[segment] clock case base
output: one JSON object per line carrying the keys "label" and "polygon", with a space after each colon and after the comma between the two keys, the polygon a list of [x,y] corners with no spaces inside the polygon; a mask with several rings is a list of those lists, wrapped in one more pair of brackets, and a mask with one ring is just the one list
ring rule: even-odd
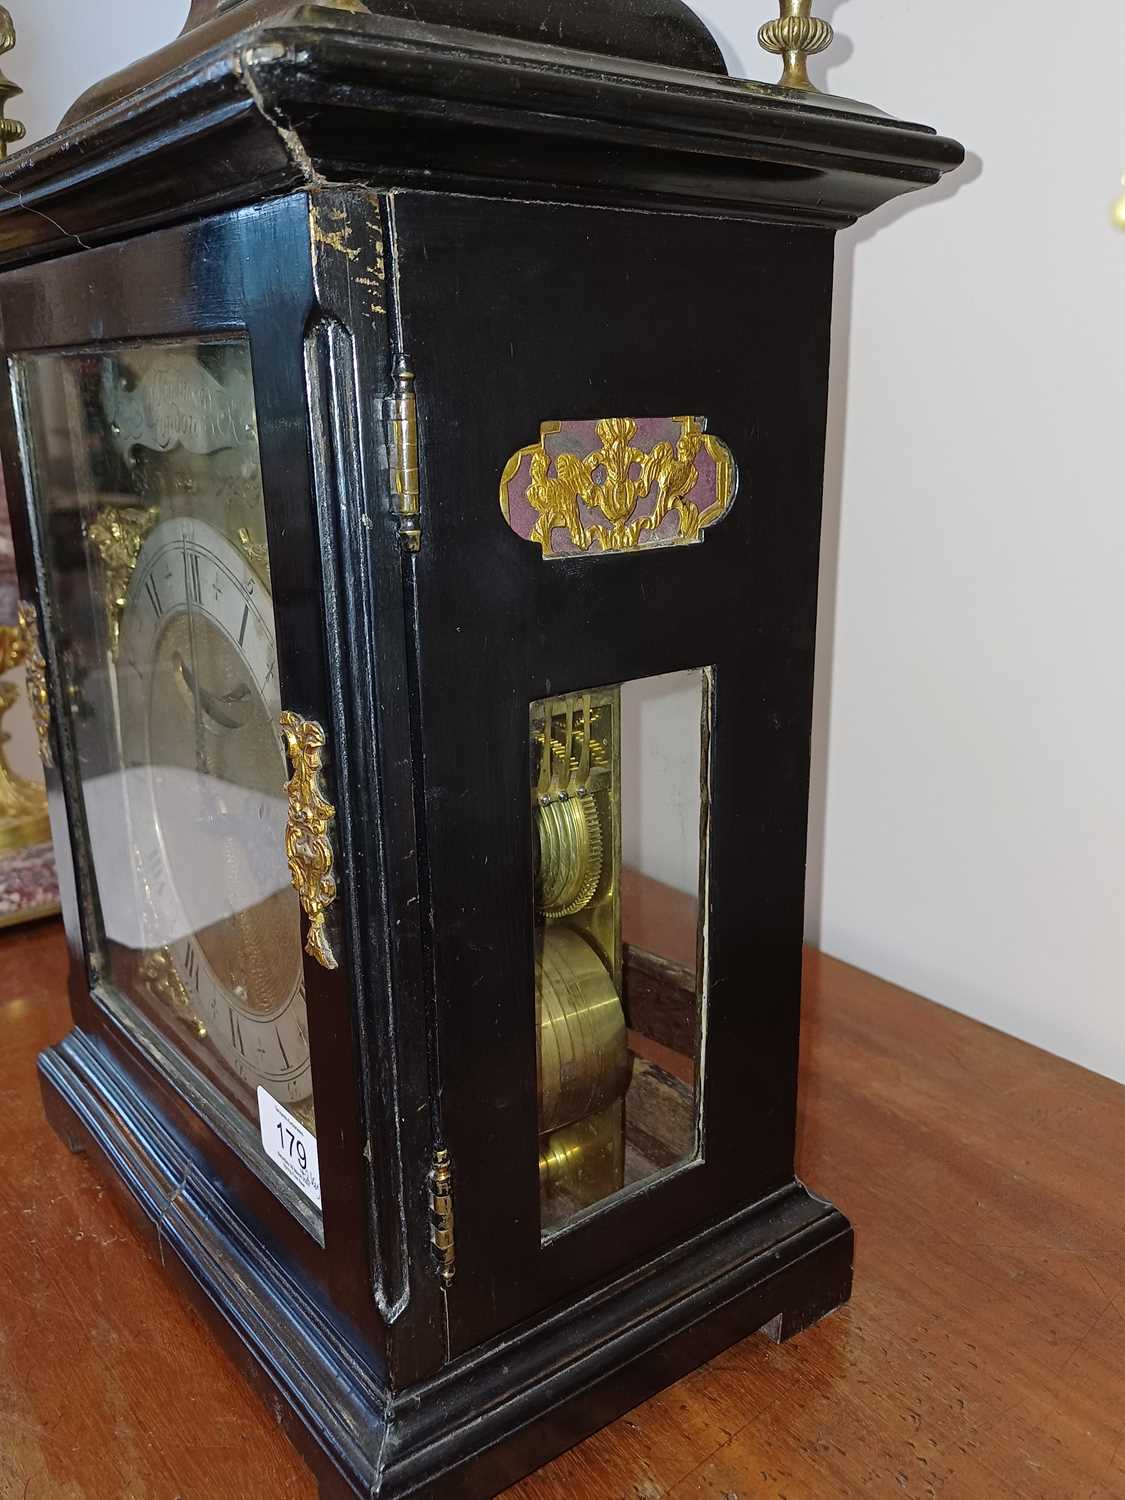
{"label": "clock case base", "polygon": [[795,1180],[752,1206],[550,1313],[454,1361],[435,1378],[393,1394],[381,1386],[255,1236],[234,1215],[191,1156],[141,1098],[120,1063],[77,1029],[39,1059],[41,1086],[48,1120],[70,1148],[99,1158],[127,1213],[280,1420],[318,1479],[322,1500],[353,1496],[477,1500],[493,1495],[751,1332],[761,1329],[778,1342],[800,1332],[847,1300],[851,1289],[853,1234],[846,1217]]}

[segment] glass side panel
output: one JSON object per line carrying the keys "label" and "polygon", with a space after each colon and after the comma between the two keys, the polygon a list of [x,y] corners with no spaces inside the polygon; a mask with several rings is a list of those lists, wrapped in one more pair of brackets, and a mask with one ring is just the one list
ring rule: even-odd
{"label": "glass side panel", "polygon": [[698,1154],[700,1061],[704,1008],[702,911],[705,883],[708,808],[706,777],[711,701],[711,671],[705,668],[554,697],[531,704],[529,760],[535,848],[535,1012],[538,1038],[539,1156],[542,1228],[548,1234],[612,1195],[692,1160]]}
{"label": "glass side panel", "polygon": [[85,904],[99,979],[121,1004],[141,1013],[211,1086],[201,1097],[227,1101],[249,1122],[242,1142],[268,1178],[258,1129],[260,1087],[314,1130],[299,913],[284,853],[287,769],[278,726],[281,707],[250,355],[245,340],[231,339],[24,356],[16,361],[43,565],[85,826]]}

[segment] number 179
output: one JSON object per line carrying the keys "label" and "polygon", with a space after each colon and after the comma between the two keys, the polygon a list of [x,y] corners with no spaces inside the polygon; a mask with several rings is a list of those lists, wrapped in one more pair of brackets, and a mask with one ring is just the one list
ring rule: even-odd
{"label": "number 179", "polygon": [[282,1122],[277,1122],[277,1129],[279,1134],[281,1150],[291,1159],[296,1158],[302,1170],[307,1170],[308,1165],[306,1147],[295,1135],[293,1131],[285,1126]]}

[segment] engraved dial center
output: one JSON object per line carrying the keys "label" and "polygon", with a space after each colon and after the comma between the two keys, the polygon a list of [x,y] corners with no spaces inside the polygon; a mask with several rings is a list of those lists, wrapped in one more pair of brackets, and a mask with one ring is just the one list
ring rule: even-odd
{"label": "engraved dial center", "polygon": [[253,691],[245,682],[221,695],[202,686],[180,652],[176,651],[173,656],[174,669],[188,696],[197,707],[206,726],[220,731],[244,728],[253,707]]}
{"label": "engraved dial center", "polygon": [[[156,770],[156,820],[167,868],[203,954],[220,983],[247,1013],[269,1014],[293,991],[302,972],[299,948],[285,937],[296,922],[296,896],[289,885],[262,895],[263,873],[246,815],[272,827],[265,805],[285,781],[282,753],[271,715],[237,644],[207,614],[185,609],[172,614],[158,637],[151,675],[147,720],[148,760]],[[196,774],[173,783],[177,798],[186,790],[199,831],[199,842],[183,839],[179,817],[169,817],[166,770],[177,767]],[[217,882],[226,916],[214,921]],[[280,846],[276,858],[276,880],[283,881],[285,870]],[[200,879],[201,853],[206,853],[206,879]],[[257,792],[261,806],[245,795]]]}

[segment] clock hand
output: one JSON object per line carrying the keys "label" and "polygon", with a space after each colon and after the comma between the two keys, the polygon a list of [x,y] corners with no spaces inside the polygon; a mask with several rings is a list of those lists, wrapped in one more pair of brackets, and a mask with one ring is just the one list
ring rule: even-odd
{"label": "clock hand", "polygon": [[173,659],[175,668],[185,686],[205,714],[219,727],[230,730],[241,728],[246,722],[246,717],[237,717],[234,711],[249,701],[252,708],[252,693],[248,685],[244,683],[222,696],[212,693],[202,686],[179,652],[175,652]]}
{"label": "clock hand", "polygon": [[192,591],[186,534],[181,554],[183,567],[185,598],[187,605],[188,648],[191,661],[190,674],[186,669],[181,655],[177,652],[175,656],[181,678],[191,694],[194,718],[194,732],[196,769],[199,776],[206,776],[209,772],[207,749],[204,732],[198,683],[195,673],[197,663],[195,642],[194,613],[192,606]]}

